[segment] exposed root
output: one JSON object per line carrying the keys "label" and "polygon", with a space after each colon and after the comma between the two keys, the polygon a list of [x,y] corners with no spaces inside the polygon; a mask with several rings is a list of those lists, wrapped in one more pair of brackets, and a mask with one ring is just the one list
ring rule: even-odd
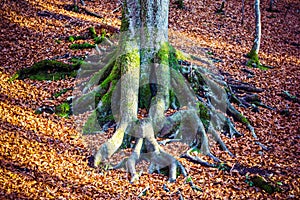
{"label": "exposed root", "polygon": [[[210,126],[208,130],[208,133],[212,134],[212,135],[217,142],[226,153],[227,151],[229,155],[232,156],[233,156],[233,155],[226,146],[225,144],[220,137],[220,136],[212,126]],[[210,157],[214,159],[214,161],[218,162],[220,161],[216,158]]]}
{"label": "exposed root", "polygon": [[86,6],[85,2],[82,0],[80,0],[80,2],[82,6],[79,7],[79,5],[77,2],[77,0],[74,0],[74,2],[73,6],[75,11],[76,11],[77,13],[79,8],[81,9],[87,14],[91,16],[93,16],[98,18],[102,18],[104,17],[100,15],[87,9]]}
{"label": "exposed root", "polygon": [[203,166],[210,167],[214,167],[214,164],[208,163],[208,162],[203,160],[197,156],[195,156],[191,155],[191,153],[194,149],[192,148],[185,153],[186,154],[181,155],[182,158],[186,158],[192,162],[200,164]]}
{"label": "exposed root", "polygon": [[[195,150],[204,155],[212,158],[215,163],[219,163],[222,161],[215,156],[210,152],[208,134],[211,134],[213,139],[219,144],[222,150],[233,156],[220,137],[219,132],[224,132],[230,137],[238,137],[243,135],[236,130],[234,125],[230,120],[228,115],[243,123],[251,132],[254,138],[257,139],[254,129],[246,118],[237,110],[232,106],[228,99],[228,95],[235,97],[230,86],[224,81],[222,77],[204,68],[192,66],[186,70],[185,75],[189,81],[194,81],[192,89],[185,78],[178,71],[171,69],[164,65],[154,65],[154,69],[142,69],[151,71],[151,75],[160,81],[152,83],[157,86],[154,94],[151,98],[151,104],[149,110],[149,117],[145,119],[139,120],[136,117],[138,98],[139,84],[145,80],[139,80],[140,73],[146,73],[137,67],[140,63],[138,51],[134,52],[131,50],[127,54],[125,53],[119,56],[115,54],[104,67],[95,74],[84,88],[85,95],[80,99],[82,102],[96,100],[92,98],[97,94],[99,99],[97,107],[98,111],[102,109],[106,112],[111,112],[104,109],[107,102],[115,103],[112,96],[113,91],[118,90],[119,96],[117,105],[116,103],[117,117],[116,121],[119,125],[112,137],[104,144],[100,148],[95,156],[94,165],[98,166],[104,161],[109,159],[121,146],[125,136],[129,136],[136,139],[135,145],[130,156],[111,168],[115,169],[123,167],[127,169],[131,176],[130,182],[136,181],[142,173],[136,172],[136,164],[142,160],[146,160],[150,163],[149,172],[160,171],[161,168],[169,167],[169,182],[176,181],[177,167],[184,176],[188,176],[184,167],[175,157],[164,151],[162,146],[172,142],[180,142],[188,144],[192,148],[180,156],[205,166],[212,167],[217,166],[191,154]],[[182,109],[168,117],[164,117],[164,113],[171,103],[169,94],[169,88],[174,88],[174,96]],[[236,97],[236,100],[243,104],[246,100],[253,100],[250,96],[241,100]],[[249,87],[243,86],[242,89],[259,92],[260,91]],[[158,54],[166,54],[169,52],[161,49]],[[165,57],[161,56],[159,62],[163,63]],[[159,142],[156,137],[161,137],[165,139]],[[120,86],[115,82],[120,78]],[[232,89],[238,89],[234,85]],[[135,65],[129,68],[125,67]],[[192,187],[195,185],[191,182]]]}
{"label": "exposed root", "polygon": [[251,125],[247,118],[244,116],[230,104],[228,102],[228,108],[227,112],[237,120],[243,123],[252,134],[252,135],[255,139],[259,139],[258,138],[255,133],[254,129]]}
{"label": "exposed root", "polygon": [[128,124],[121,124],[117,129],[113,135],[106,143],[102,145],[98,151],[95,156],[94,165],[95,167],[99,166],[101,162],[108,159],[118,150],[121,145],[123,141],[124,135],[128,126]]}
{"label": "exposed root", "polygon": [[[98,85],[100,83],[104,80],[110,77],[109,75],[112,74],[111,76],[113,76],[112,72],[114,71],[114,72],[118,71],[117,69],[113,70],[113,69],[115,65],[115,57],[112,57],[111,61],[106,64],[102,69],[100,64],[96,67],[99,69],[101,69],[93,75],[83,89],[83,92],[84,94],[88,92],[92,86]],[[107,81],[111,81],[113,80],[109,80]]]}
{"label": "exposed root", "polygon": [[143,141],[143,138],[138,138],[136,141],[136,143],[133,151],[131,155],[128,159],[126,163],[127,165],[127,170],[130,172],[131,176],[131,183],[139,179],[140,174],[136,172],[135,165],[136,167],[137,162],[140,158]]}
{"label": "exposed root", "polygon": [[181,139],[167,139],[157,142],[161,145],[165,145],[164,146],[169,143],[176,142],[180,142],[183,140]]}

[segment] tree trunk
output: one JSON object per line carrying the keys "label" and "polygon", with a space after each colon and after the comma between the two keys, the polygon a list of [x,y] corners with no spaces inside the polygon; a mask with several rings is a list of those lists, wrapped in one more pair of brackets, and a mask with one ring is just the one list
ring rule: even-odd
{"label": "tree trunk", "polygon": [[[135,164],[140,156],[139,152],[144,139],[154,150],[156,156],[152,160],[157,159],[159,153],[163,152],[156,141],[154,132],[158,132],[164,122],[164,112],[169,106],[170,73],[167,48],[168,34],[168,16],[169,0],[163,0],[159,1],[151,0],[126,0],[124,3],[122,24],[121,29],[122,33],[119,50],[121,54],[116,62],[120,63],[121,71],[120,97],[119,118],[118,122],[119,126],[114,136],[103,145],[95,156],[95,165],[97,166],[104,159],[108,158],[115,153],[121,145],[125,134],[133,135],[138,139],[133,156],[128,159],[127,166],[132,175],[132,180],[136,179]],[[139,102],[145,102],[150,101],[143,99],[150,95],[150,84],[154,85],[156,96],[151,98],[151,106],[149,109],[149,119],[146,123],[139,125],[137,133],[131,127],[131,123],[137,121],[137,114]],[[175,159],[168,155],[163,153],[165,159],[169,161],[168,166],[174,165]],[[177,176],[171,175],[173,179]],[[114,109],[118,112],[118,108]]]}
{"label": "tree trunk", "polygon": [[[181,155],[204,166],[214,166],[191,154],[195,150],[212,158],[217,162],[221,161],[210,152],[208,134],[212,135],[222,149],[232,155],[220,137],[218,131],[226,133],[230,136],[241,136],[227,116],[226,112],[234,118],[245,124],[256,138],[254,130],[249,121],[230,104],[226,90],[230,93],[231,89],[222,79],[222,77],[205,68],[191,64],[187,69],[178,64],[177,52],[168,42],[168,14],[169,0],[125,0],[123,6],[121,31],[117,47],[99,62],[94,64],[102,66],[79,91],[83,93],[81,97],[73,101],[73,113],[80,112],[95,103],[94,110],[84,126],[90,128],[90,124],[96,119],[105,120],[113,116],[117,123],[117,127],[112,137],[100,147],[95,156],[94,165],[98,166],[110,159],[122,145],[128,146],[126,141],[128,137],[135,139],[133,150],[131,155],[114,167],[124,166],[131,173],[131,181],[137,180],[139,174],[134,167],[140,160],[144,159],[150,162],[150,170],[169,167],[169,181],[176,180],[176,170],[178,166],[183,175],[187,177],[187,172],[177,159],[165,151],[156,139],[158,137],[167,137],[164,143],[179,141],[188,145],[191,149]],[[169,117],[165,117],[165,110],[177,103],[181,109]],[[139,106],[148,110],[148,117],[139,120],[137,116]],[[206,93],[204,101],[199,95],[201,91]],[[88,64],[81,69],[91,69]],[[194,57],[198,62],[201,58]],[[187,81],[193,82],[191,86]]]}
{"label": "tree trunk", "polygon": [[243,26],[244,22],[244,16],[245,10],[244,12],[245,8],[245,0],[242,0],[242,10],[241,8],[242,16],[241,23]]}
{"label": "tree trunk", "polygon": [[261,37],[261,21],[260,4],[260,0],[255,0],[254,6],[255,10],[255,36],[254,43],[252,47],[251,52],[256,53],[254,54],[258,55],[260,47]]}
{"label": "tree trunk", "polygon": [[273,11],[273,8],[274,0],[270,0],[269,5],[269,11]]}

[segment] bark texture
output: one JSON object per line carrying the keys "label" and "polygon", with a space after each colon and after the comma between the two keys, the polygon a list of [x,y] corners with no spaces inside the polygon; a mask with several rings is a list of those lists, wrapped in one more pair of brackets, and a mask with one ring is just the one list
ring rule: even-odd
{"label": "bark texture", "polygon": [[260,0],[256,0],[254,1],[255,17],[255,36],[254,43],[252,47],[251,52],[256,53],[254,54],[258,55],[260,47],[261,37],[261,21],[260,4]]}

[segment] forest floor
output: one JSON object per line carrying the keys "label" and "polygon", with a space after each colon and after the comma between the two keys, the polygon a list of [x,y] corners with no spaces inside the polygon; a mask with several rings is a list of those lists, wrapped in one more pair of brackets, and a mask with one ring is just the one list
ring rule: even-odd
{"label": "forest floor", "polygon": [[[254,13],[252,2],[246,1],[244,25],[241,24],[241,1],[230,0],[226,1],[224,13],[218,14],[214,12],[222,3],[214,0],[197,1],[187,0],[185,10],[179,9],[171,0],[169,25],[171,38],[175,41],[192,41],[193,45],[174,43],[181,50],[194,53],[201,51],[214,58],[223,61],[216,63],[216,68],[227,73],[226,77],[250,83],[264,90],[260,95],[263,103],[276,109],[272,110],[261,108],[258,113],[235,105],[251,122],[260,140],[269,150],[264,150],[257,144],[249,131],[240,123],[236,123],[237,129],[245,136],[238,138],[229,139],[222,136],[225,142],[236,157],[231,158],[213,145],[212,151],[229,166],[231,170],[204,167],[190,162],[184,159],[180,159],[194,182],[203,191],[194,191],[181,175],[174,183],[168,183],[165,175],[143,173],[139,180],[132,184],[129,183],[128,174],[123,170],[100,171],[89,167],[88,162],[91,151],[87,146],[85,139],[76,131],[73,118],[62,118],[54,114],[34,114],[37,108],[44,105],[51,106],[64,102],[67,97],[72,95],[71,90],[54,99],[53,95],[74,85],[74,78],[57,81],[34,81],[29,79],[9,81],[10,77],[19,69],[28,67],[38,61],[68,54],[72,56],[88,54],[93,50],[69,50],[70,42],[61,38],[84,33],[89,27],[94,26],[98,32],[105,28],[109,35],[119,31],[121,13],[118,0],[85,1],[89,10],[97,13],[104,18],[92,17],[82,10],[79,14],[69,9],[73,1],[51,0],[23,0],[13,1],[5,0],[0,2],[1,7],[0,40],[0,199],[7,199],[136,199],[140,198],[167,199],[177,199],[181,196],[188,199],[300,199],[300,104],[284,98],[281,94],[284,90],[299,98],[300,68],[300,5],[299,1],[285,0],[276,2],[276,8],[281,12],[267,12],[268,1],[263,1],[261,6],[262,18],[262,39],[260,57],[262,63],[274,67],[265,71],[255,68],[249,68],[244,65],[247,59],[244,55],[248,53],[252,45],[254,30]],[[257,174],[262,176],[270,183],[279,187],[283,190],[270,194],[258,187],[251,185],[251,177]],[[250,78],[248,73],[241,70],[245,68],[252,71],[256,74]],[[108,137],[105,133],[102,137],[103,143]],[[146,189],[144,196],[138,194]],[[170,191],[163,189],[164,183]],[[244,169],[244,173],[239,172],[240,167]]]}

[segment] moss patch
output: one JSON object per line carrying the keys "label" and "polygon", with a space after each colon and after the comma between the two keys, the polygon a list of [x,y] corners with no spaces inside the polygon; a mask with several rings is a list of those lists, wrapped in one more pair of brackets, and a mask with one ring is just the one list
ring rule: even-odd
{"label": "moss patch", "polygon": [[237,120],[241,122],[246,125],[249,125],[251,123],[249,121],[244,115],[240,114],[237,116]]}
{"label": "moss patch", "polygon": [[[270,194],[274,193],[275,192],[281,192],[282,190],[282,189],[274,184],[267,181],[262,177],[257,175],[256,175],[252,177],[250,177],[246,176],[246,180],[245,182],[249,184],[251,186],[255,186],[260,188]],[[281,182],[281,184],[277,183],[279,185],[283,184]]]}
{"label": "moss patch", "polygon": [[86,38],[83,36],[69,36],[68,39],[69,42],[73,42],[77,40],[81,40]]}
{"label": "moss patch", "polygon": [[82,132],[84,134],[89,134],[99,132],[100,127],[98,123],[97,116],[97,111],[93,111],[89,117],[88,118],[83,127]]}
{"label": "moss patch", "polygon": [[67,77],[76,77],[77,73],[77,69],[79,69],[80,65],[79,63],[73,64],[72,65],[57,61],[53,60],[43,60],[33,64],[31,67],[22,69],[17,71],[12,77],[11,80],[12,81],[15,79],[20,79],[22,80],[26,78],[29,78],[33,80],[58,80],[63,79]]}
{"label": "moss patch", "polygon": [[150,106],[151,102],[152,95],[151,88],[149,84],[145,85],[144,85],[139,88],[139,108],[146,108],[148,110]]}
{"label": "moss patch", "polygon": [[255,51],[251,50],[247,55],[247,56],[249,59],[246,64],[249,67],[259,68],[259,69],[263,70],[267,70],[270,68],[266,66],[261,64],[259,58],[258,54]]}
{"label": "moss patch", "polygon": [[68,118],[71,113],[71,108],[69,104],[70,103],[65,102],[55,107],[55,112],[58,116]]}
{"label": "moss patch", "polygon": [[182,52],[178,51],[171,45],[167,42],[161,45],[161,47],[156,56],[157,62],[163,64],[168,65],[174,69],[176,70],[180,69],[180,65],[178,64],[178,60],[181,59],[183,60],[187,58]]}
{"label": "moss patch", "polygon": [[66,93],[68,91],[74,89],[72,88],[65,88],[61,90],[53,95],[56,99],[57,98],[62,95]]}
{"label": "moss patch", "polygon": [[92,38],[98,37],[97,36],[97,35],[96,31],[94,27],[90,27],[89,29],[89,33],[90,33]]}
{"label": "moss patch", "polygon": [[127,8],[126,2],[125,0],[123,4],[122,15],[121,26],[120,31],[123,32],[127,31],[129,27],[129,22],[126,16],[128,14],[126,9],[123,8]]}
{"label": "moss patch", "polygon": [[104,29],[101,30],[101,34],[102,35],[98,36],[95,28],[94,27],[90,27],[89,29],[88,27],[88,33],[83,34],[85,35],[73,36],[74,35],[67,37],[67,40],[72,43],[78,40],[94,39],[94,44],[91,44],[86,42],[82,44],[72,44],[68,47],[71,49],[82,49],[91,48],[95,48],[95,45],[100,43],[104,41],[104,40],[107,36],[106,30]]}
{"label": "moss patch", "polygon": [[184,4],[184,0],[176,0],[175,3],[179,9],[184,9],[185,8]]}
{"label": "moss patch", "polygon": [[199,102],[198,101],[199,116],[205,128],[208,128],[210,121],[210,117],[208,109],[203,103]]}
{"label": "moss patch", "polygon": [[74,50],[77,49],[82,49],[95,48],[95,45],[94,44],[86,43],[86,42],[82,44],[71,44],[69,47],[69,48]]}

